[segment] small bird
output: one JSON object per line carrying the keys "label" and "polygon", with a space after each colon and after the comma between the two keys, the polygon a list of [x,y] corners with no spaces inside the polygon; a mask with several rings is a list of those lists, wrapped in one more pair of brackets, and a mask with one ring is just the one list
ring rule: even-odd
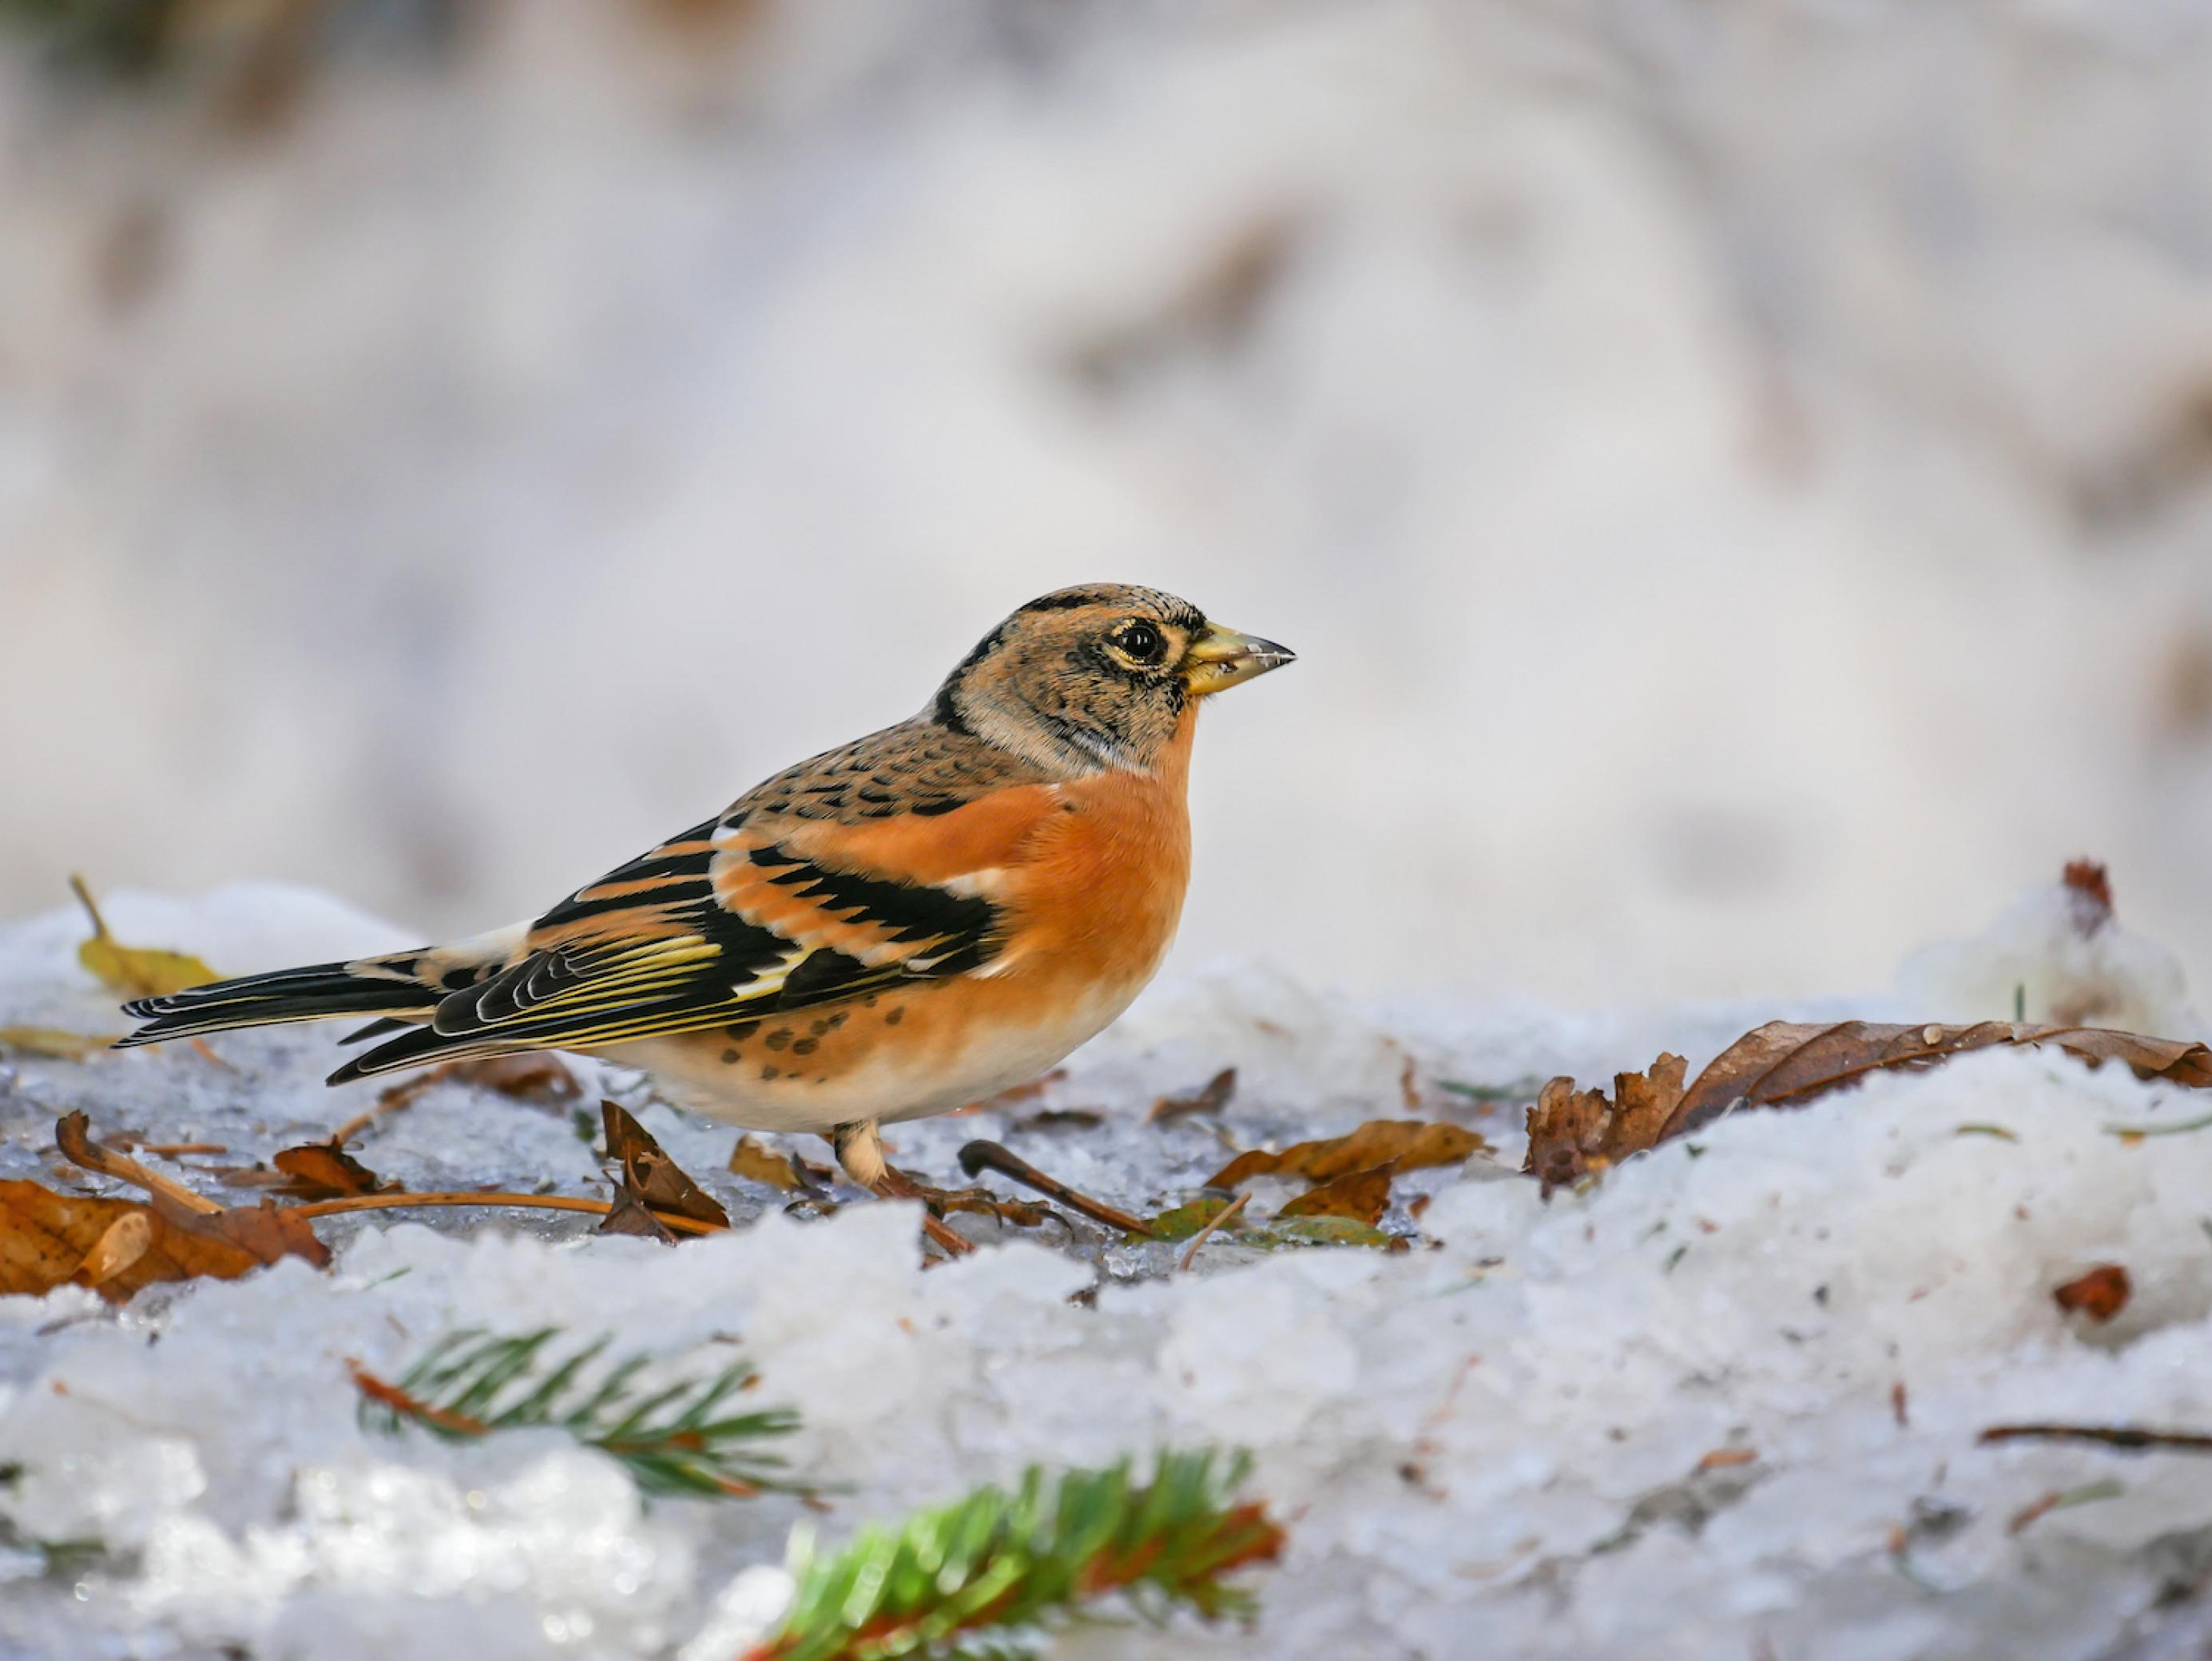
{"label": "small bird", "polygon": [[1036,1076],[1109,1025],[1152,977],[1171,942],[1185,895],[1191,854],[1186,780],[1201,700],[1293,660],[1286,648],[1216,625],[1185,600],[1146,587],[1098,585],[1063,589],[1021,606],[966,654],[919,715],[777,773],[727,807],[572,894],[532,921],[451,944],[235,978],[124,1006],[143,1025],[119,1042],[126,1047],[254,1025],[365,1014],[377,1017],[344,1041],[382,1040],[331,1074],[332,1085],[407,1067],[551,1048],[589,1053],[647,1072],[677,1105],[748,1129],[823,1133],[855,1181],[882,1195],[914,1191],[884,1161],[878,1125],[943,1113]]}

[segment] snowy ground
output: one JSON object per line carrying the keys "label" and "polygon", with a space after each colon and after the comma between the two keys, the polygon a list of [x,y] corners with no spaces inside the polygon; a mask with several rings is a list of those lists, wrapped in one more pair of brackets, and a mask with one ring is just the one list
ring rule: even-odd
{"label": "snowy ground", "polygon": [[[803,1470],[842,1489],[819,1524],[830,1535],[1040,1461],[1086,1463],[1164,1444],[1241,1443],[1291,1543],[1262,1590],[1258,1634],[1111,1630],[1063,1643],[1061,1656],[1819,1658],[2202,1656],[2212,1628],[2192,1596],[2212,1569],[2212,1468],[2180,1455],[1976,1445],[1979,1428],[2010,1419],[2212,1427],[2212,1133],[2123,1141],[2108,1127],[2182,1122],[2203,1103],[2040,1052],[1983,1056],[1789,1113],[1746,1115],[1546,1203],[1519,1177],[1516,1127],[1436,1087],[1571,1072],[1590,1081],[1671,1047],[1698,1063],[1755,1020],[1813,1008],[1355,1007],[1250,970],[1158,989],[1040,1102],[898,1130],[900,1161],[944,1181],[962,1141],[992,1135],[1074,1184],[1145,1210],[1185,1198],[1224,1151],[1401,1116],[1407,1059],[1427,1116],[1461,1116],[1497,1142],[1496,1157],[1401,1187],[1435,1194],[1413,1251],[1205,1250],[1194,1274],[1162,1275],[1158,1258],[1046,1232],[924,1273],[908,1208],[855,1203],[826,1221],[780,1216],[674,1250],[503,1212],[324,1225],[337,1262],[148,1294],[119,1316],[82,1292],[0,1304],[0,1652],[9,1656],[716,1657],[732,1653],[800,1509],[792,1501],[642,1503],[623,1469],[548,1432],[454,1446],[362,1429],[343,1361],[391,1372],[453,1326],[561,1324],[662,1349],[739,1334],[775,1399],[801,1409]],[[187,1050],[0,1062],[0,1175],[76,1182],[49,1151],[54,1117],[82,1106],[100,1132],[224,1143],[235,1159],[328,1133],[369,1094],[324,1089],[328,1028],[223,1037],[221,1068]],[[407,1184],[606,1189],[566,1112],[448,1086],[370,1134],[362,1157]],[[118,937],[189,948],[228,970],[397,943],[390,929],[310,893],[262,886],[185,904],[118,895],[108,907]],[[73,961],[80,920],[61,912],[0,933],[0,1021],[109,1031],[114,1012]],[[732,1136],[632,1097],[648,1129],[743,1219],[770,1196],[720,1174]],[[2053,1306],[2051,1287],[2103,1261],[2127,1266],[2136,1296],[2110,1326],[2087,1329]],[[1220,1120],[1146,1126],[1144,1107],[1235,1063],[1243,1087]],[[2039,1498],[2110,1481],[2105,1497],[2010,1526]],[[1100,1110],[1097,1127],[1026,1125],[1040,1108]]]}

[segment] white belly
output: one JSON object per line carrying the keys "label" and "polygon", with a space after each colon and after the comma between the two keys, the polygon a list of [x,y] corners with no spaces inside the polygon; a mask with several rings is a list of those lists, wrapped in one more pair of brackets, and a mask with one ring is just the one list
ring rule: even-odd
{"label": "white belly", "polygon": [[977,1033],[948,1056],[939,1050],[922,1067],[896,1044],[882,1046],[848,1070],[822,1081],[787,1077],[764,1082],[753,1063],[725,1064],[712,1035],[641,1040],[599,1051],[610,1062],[648,1073],[666,1100],[688,1110],[744,1129],[782,1132],[825,1132],[836,1125],[871,1120],[892,1123],[942,1114],[1038,1077],[1112,1022],[1127,1007],[1139,987],[1132,985],[1080,1010],[1073,1018],[1033,1027],[996,1026]]}

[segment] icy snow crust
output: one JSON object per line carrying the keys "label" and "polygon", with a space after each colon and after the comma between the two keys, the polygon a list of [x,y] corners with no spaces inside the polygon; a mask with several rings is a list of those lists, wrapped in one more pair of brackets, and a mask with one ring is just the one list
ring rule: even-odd
{"label": "icy snow crust", "polygon": [[[2030,1418],[2204,1427],[2212,1416],[2212,1133],[2124,1141],[2107,1127],[2183,1122],[2203,1101],[2045,1054],[1985,1055],[1790,1113],[1745,1115],[1546,1203],[1519,1177],[1516,1127],[1434,1086],[1572,1072],[1589,1081],[1671,1046],[1701,1062],[1755,1019],[1813,1010],[1357,1009],[1246,970],[1158,990],[1037,1104],[898,1129],[899,1162],[947,1182],[961,1141],[992,1135],[1075,1184],[1145,1209],[1180,1200],[1225,1154],[1206,1122],[1145,1126],[1144,1107],[1233,1062],[1243,1085],[1222,1123],[1238,1145],[1342,1131],[1365,1116],[1400,1116],[1408,1058],[1428,1115],[1465,1117],[1499,1143],[1498,1157],[1405,1188],[1435,1193],[1413,1252],[1204,1250],[1194,1275],[1163,1275],[1170,1258],[1046,1230],[924,1273],[911,1208],[870,1202],[801,1222],[720,1173],[732,1135],[629,1096],[673,1154],[753,1226],[674,1249],[502,1212],[324,1226],[340,1250],[328,1274],[289,1261],[242,1281],[150,1293],[118,1317],[82,1292],[0,1303],[0,1652],[23,1657],[210,1656],[234,1645],[259,1658],[724,1657],[775,1613],[786,1533],[810,1519],[829,1536],[1041,1461],[1098,1462],[1170,1443],[1240,1443],[1292,1542],[1263,1590],[1257,1632],[1112,1628],[1064,1640],[1062,1656],[1845,1658],[2196,1655],[2206,1634],[2185,1594],[2212,1571],[2212,1466],[2178,1455],[1975,1444],[1984,1426]],[[740,1335],[773,1399],[802,1410],[801,1469],[842,1489],[817,1519],[789,1501],[643,1503],[622,1467],[546,1432],[457,1446],[362,1429],[344,1361],[392,1372],[452,1327],[546,1324],[665,1351]],[[329,1131],[370,1094],[323,1087],[334,1028],[300,1028],[218,1039],[227,1071],[185,1050],[0,1065],[0,1173],[66,1181],[49,1148],[54,1116],[82,1106],[100,1131],[226,1143],[235,1163]],[[370,1134],[366,1162],[416,1187],[471,1183],[605,1193],[590,1152],[564,1113],[451,1086]],[[184,904],[118,895],[109,906],[118,937],[188,947],[234,970],[396,943],[393,931],[309,893],[255,887]],[[76,922],[60,913],[0,933],[0,1021],[111,1031],[114,1012],[74,964]],[[2051,1303],[2052,1287],[2105,1260],[2128,1266],[2136,1295],[2109,1328],[2077,1330]],[[2008,1526],[2038,1498],[2109,1479],[2124,1491]],[[1103,1111],[1099,1128],[1025,1125],[1041,1107]]]}

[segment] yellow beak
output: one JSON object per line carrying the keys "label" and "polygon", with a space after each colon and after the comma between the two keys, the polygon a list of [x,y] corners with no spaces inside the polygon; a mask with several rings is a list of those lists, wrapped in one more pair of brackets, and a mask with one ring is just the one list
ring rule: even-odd
{"label": "yellow beak", "polygon": [[1191,696],[1203,697],[1244,682],[1294,660],[1297,654],[1281,645],[1259,637],[1240,634],[1217,624],[1209,624],[1186,654],[1185,681]]}

